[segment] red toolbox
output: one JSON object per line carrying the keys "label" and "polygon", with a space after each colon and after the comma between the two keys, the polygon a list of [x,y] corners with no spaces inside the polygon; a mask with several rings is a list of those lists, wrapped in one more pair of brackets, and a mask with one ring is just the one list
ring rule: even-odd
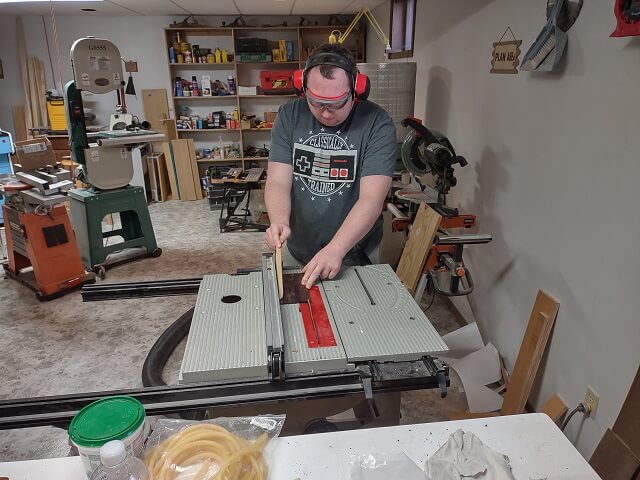
{"label": "red toolbox", "polygon": [[271,71],[261,71],[260,76],[261,84],[264,94],[290,94],[294,93],[293,78],[294,70],[273,70]]}

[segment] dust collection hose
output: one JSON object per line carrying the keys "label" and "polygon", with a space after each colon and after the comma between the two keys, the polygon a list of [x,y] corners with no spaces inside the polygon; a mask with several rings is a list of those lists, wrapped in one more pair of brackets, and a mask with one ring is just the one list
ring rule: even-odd
{"label": "dust collection hose", "polygon": [[[162,373],[171,354],[183,339],[188,335],[195,307],[192,307],[176,320],[164,331],[151,348],[145,360],[142,370],[142,382],[145,387],[167,385],[162,378]],[[201,410],[192,412],[182,413],[175,415],[165,415],[170,418],[181,418],[191,420],[201,420],[205,417],[206,411]]]}
{"label": "dust collection hose", "polygon": [[162,378],[162,372],[171,354],[182,340],[189,332],[192,319],[195,307],[192,307],[167,328],[156,341],[150,350],[145,360],[142,370],[142,382],[145,387],[167,385]]}

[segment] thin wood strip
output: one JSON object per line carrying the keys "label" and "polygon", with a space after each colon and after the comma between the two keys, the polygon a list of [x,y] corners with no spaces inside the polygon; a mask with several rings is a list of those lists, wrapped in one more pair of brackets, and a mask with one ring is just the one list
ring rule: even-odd
{"label": "thin wood strip", "polygon": [[28,82],[29,82],[28,61],[26,49],[26,44],[22,19],[19,15],[16,19],[16,49],[19,63],[24,97],[25,101],[24,110],[24,116],[26,127],[27,136],[24,139],[30,138],[30,130],[33,126],[31,108],[29,98],[30,98]]}
{"label": "thin wood strip", "polygon": [[189,140],[172,140],[171,144],[173,151],[173,158],[176,169],[181,201],[192,201],[196,200],[196,192],[194,186],[192,170],[190,163]]}
{"label": "thin wood strip", "polygon": [[188,144],[189,158],[189,168],[191,172],[195,191],[196,199],[199,200],[203,199],[203,195],[202,186],[200,180],[199,169],[196,156],[195,149],[194,141],[191,139],[187,139]]}
{"label": "thin wood strip", "polygon": [[177,176],[173,158],[171,144],[168,142],[163,142],[163,149],[165,161],[165,165],[171,189],[171,199],[176,200],[181,200],[180,193],[178,186]]}
{"label": "thin wood strip", "polygon": [[540,290],[537,295],[520,349],[511,377],[501,410],[502,414],[508,415],[513,414],[518,414],[523,412],[535,378],[553,326],[559,307],[559,303],[546,293]]}
{"label": "thin wood strip", "polygon": [[36,59],[36,69],[37,75],[36,77],[38,100],[42,125],[49,125],[48,118],[47,106],[46,97],[46,83],[44,63],[41,59]]}
{"label": "thin wood strip", "polygon": [[409,291],[414,293],[423,270],[423,266],[432,247],[434,238],[440,225],[441,217],[437,212],[425,204],[421,204],[414,221],[406,244],[403,250],[396,272],[398,276]]}
{"label": "thin wood strip", "polygon": [[568,407],[564,401],[555,393],[545,404],[542,408],[541,412],[546,414],[557,424],[560,422],[568,410]]}
{"label": "thin wood strip", "polygon": [[170,184],[169,179],[169,173],[167,167],[165,155],[164,153],[161,153],[156,156],[158,177],[159,191],[159,199],[163,202],[168,200],[171,194]]}
{"label": "thin wood strip", "polygon": [[278,288],[279,294],[279,299],[282,300],[284,296],[283,272],[282,259],[282,248],[277,246],[275,253],[275,262],[277,277]]}
{"label": "thin wood strip", "polygon": [[28,139],[28,131],[26,115],[26,111],[25,106],[22,105],[18,106],[14,106],[12,109],[15,136],[13,140],[16,141],[23,141]]}

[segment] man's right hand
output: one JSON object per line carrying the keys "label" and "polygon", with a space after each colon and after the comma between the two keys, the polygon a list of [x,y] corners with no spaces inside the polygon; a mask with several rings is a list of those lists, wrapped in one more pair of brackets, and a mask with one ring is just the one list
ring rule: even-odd
{"label": "man's right hand", "polygon": [[276,248],[281,248],[285,241],[290,237],[291,233],[290,227],[285,224],[277,224],[272,223],[266,231],[264,236],[264,240],[271,250],[276,250]]}

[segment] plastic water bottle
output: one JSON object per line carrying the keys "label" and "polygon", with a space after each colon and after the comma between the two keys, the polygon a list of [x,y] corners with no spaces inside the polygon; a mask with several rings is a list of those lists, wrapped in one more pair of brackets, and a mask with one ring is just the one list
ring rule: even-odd
{"label": "plastic water bottle", "polygon": [[127,454],[124,443],[120,440],[113,440],[103,445],[100,450],[100,457],[102,465],[97,468],[92,474],[90,480],[151,480],[151,476],[146,466],[142,460]]}

